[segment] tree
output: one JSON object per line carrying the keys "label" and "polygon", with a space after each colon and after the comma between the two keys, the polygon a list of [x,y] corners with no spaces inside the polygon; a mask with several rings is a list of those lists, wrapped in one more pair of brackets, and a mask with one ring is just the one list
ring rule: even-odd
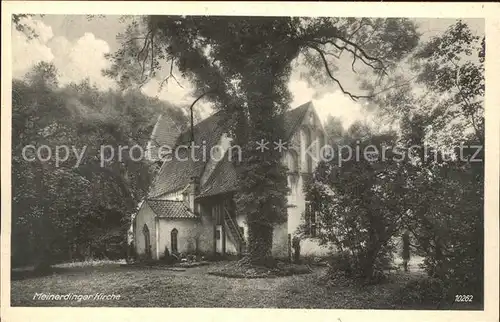
{"label": "tree", "polygon": [[[475,35],[465,23],[459,20],[448,28],[445,32],[418,46],[415,50],[406,60],[402,72],[394,72],[382,81],[369,82],[366,78],[364,85],[372,93],[384,92],[374,96],[371,100],[381,114],[400,121],[405,118],[417,117],[427,122],[428,130],[424,139],[435,145],[452,144],[471,134],[481,143],[484,139],[484,63],[485,39]],[[384,108],[390,105],[390,109]]]}
{"label": "tree", "polygon": [[[416,250],[425,257],[424,264],[429,275],[441,279],[447,289],[449,297],[467,289],[479,302],[482,298],[483,287],[484,231],[484,192],[483,188],[484,176],[484,153],[467,145],[478,145],[478,141],[468,138],[464,147],[451,151],[444,151],[423,143],[424,150],[414,156],[415,163],[406,162],[407,180],[409,187],[406,197],[408,212],[404,226],[411,234],[416,242]],[[410,142],[418,140],[425,132],[421,127],[423,123],[413,122],[413,131],[403,135]]]}
{"label": "tree", "polygon": [[[373,99],[381,112],[400,123],[400,144],[411,159],[404,164],[408,187],[405,199],[408,214],[405,218],[404,228],[409,230],[416,243],[416,251],[424,256],[427,271],[430,275],[443,280],[450,294],[457,294],[466,290],[478,300],[482,298],[483,287],[484,233],[484,192],[483,188],[484,176],[484,63],[485,39],[474,34],[464,22],[458,20],[444,32],[418,47],[407,61],[413,75],[392,74],[388,82],[399,81],[402,85],[391,89]],[[383,84],[372,83],[370,89],[375,93]],[[411,145],[419,148],[410,150]]]}
{"label": "tree", "polygon": [[416,46],[419,38],[413,23],[406,19],[305,18],[299,17],[232,17],[148,16],[139,18],[129,24],[125,33],[121,35],[122,47],[110,57],[114,65],[105,73],[117,79],[122,87],[144,84],[149,79],[157,76],[162,66],[168,69],[165,81],[175,80],[174,67],[195,86],[195,97],[203,96],[214,104],[215,108],[223,111],[233,122],[234,143],[242,146],[243,160],[237,166],[242,185],[237,197],[237,210],[246,216],[249,230],[248,261],[253,264],[266,263],[271,253],[273,225],[286,219],[286,172],[280,161],[281,155],[273,149],[256,153],[256,141],[264,140],[271,142],[283,137],[282,115],[289,106],[291,96],[287,87],[293,64],[299,57],[310,70],[309,81],[332,82],[344,93],[354,99],[364,97],[345,90],[333,72],[336,59],[340,53],[352,54],[353,66],[360,63],[371,68],[376,75],[382,75]]}
{"label": "tree", "polygon": [[402,236],[402,254],[404,270],[406,273],[408,270],[408,263],[410,259],[410,235],[408,231],[405,231]]}
{"label": "tree", "polygon": [[[87,182],[71,171],[66,172],[62,169],[56,169],[53,159],[46,162],[27,162],[22,156],[23,148],[29,145],[39,148],[43,145],[58,144],[75,144],[76,137],[69,122],[65,122],[69,116],[62,99],[54,91],[57,86],[57,72],[53,65],[42,62],[35,66],[26,78],[26,82],[14,81],[13,86],[13,119],[12,123],[13,139],[12,173],[13,189],[13,225],[12,230],[14,263],[19,260],[35,259],[39,269],[46,270],[51,260],[49,249],[54,248],[54,243],[68,230],[64,228],[73,221],[77,221],[71,212],[75,208],[84,211],[89,208],[84,196],[89,196]],[[51,140],[49,133],[58,131],[61,135],[59,141]],[[69,213],[59,211],[62,200],[67,202],[66,208]],[[64,195],[57,195],[60,190],[66,191]],[[42,157],[47,157],[47,151],[43,151]],[[56,118],[61,118],[61,122],[55,123]],[[28,155],[29,159],[35,155]]]}
{"label": "tree", "polygon": [[30,25],[26,20],[36,15],[32,14],[13,14],[12,17],[12,24],[17,31],[24,33],[29,40],[33,39],[38,37],[38,35],[31,25]]}
{"label": "tree", "polygon": [[[147,97],[135,90],[124,93],[113,91],[101,92],[87,80],[77,84],[71,84],[61,87],[58,81],[56,68],[51,64],[43,62],[35,66],[23,80],[13,80],[12,151],[13,211],[12,243],[13,265],[34,264],[45,270],[53,261],[73,259],[89,256],[122,256],[120,243],[124,242],[129,223],[129,214],[134,211],[138,202],[147,192],[152,174],[151,163],[137,155],[130,155],[128,149],[118,158],[118,146],[145,146],[158,115],[162,112],[183,123],[187,121],[182,111],[178,108]],[[44,145],[54,150],[60,145],[70,148],[68,160],[57,164],[53,156],[46,161],[23,159],[23,148],[32,145],[37,149]],[[101,146],[113,146],[116,156],[101,166]],[[76,155],[71,151],[73,147],[84,153],[78,168]],[[27,158],[35,158],[34,151],[27,149]],[[44,158],[48,152],[42,149]]]}
{"label": "tree", "polygon": [[324,126],[325,130],[325,131],[330,142],[329,142],[332,146],[337,143],[339,143],[339,142],[343,135],[345,130],[342,123],[341,119],[337,117],[334,117],[330,115],[327,120]]}
{"label": "tree", "polygon": [[[459,21],[447,29],[440,37],[435,37],[416,52],[414,56],[415,62],[413,68],[419,71],[417,81],[436,94],[446,94],[447,99],[435,109],[441,110],[441,115],[437,114],[441,122],[446,122],[453,119],[472,128],[477,140],[484,143],[484,61],[485,39],[473,34],[466,23]],[[445,109],[448,115],[444,114]]]}
{"label": "tree", "polygon": [[389,262],[392,257],[393,247],[392,238],[397,235],[406,215],[404,199],[407,187],[404,178],[404,167],[394,159],[398,155],[395,151],[389,150],[382,152],[385,147],[394,147],[397,139],[393,133],[384,135],[375,135],[363,140],[351,140],[349,146],[359,148],[361,158],[354,157],[353,151],[341,150],[342,154],[334,156],[332,160],[320,163],[314,174],[314,178],[306,186],[307,199],[311,202],[316,215],[317,237],[321,244],[328,245],[333,244],[340,253],[348,254],[350,262],[348,269],[348,277],[362,279],[369,281],[377,277]]}

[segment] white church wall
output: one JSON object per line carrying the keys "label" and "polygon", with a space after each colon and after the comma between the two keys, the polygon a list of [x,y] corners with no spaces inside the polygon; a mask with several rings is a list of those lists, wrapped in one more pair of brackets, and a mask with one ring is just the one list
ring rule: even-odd
{"label": "white church wall", "polygon": [[135,234],[134,239],[136,251],[138,255],[144,255],[146,252],[145,238],[143,232],[144,225],[147,225],[149,232],[149,236],[151,247],[152,255],[153,259],[157,259],[156,242],[156,236],[155,229],[156,229],[155,214],[146,202],[141,208],[136,216],[135,221]]}
{"label": "white church wall", "polygon": [[196,250],[199,237],[199,224],[197,221],[190,219],[181,219],[159,218],[159,229],[158,233],[159,239],[158,243],[160,258],[161,258],[165,251],[166,246],[171,254],[172,250],[171,237],[173,228],[177,230],[177,252],[187,254],[194,253]]}
{"label": "white church wall", "polygon": [[214,250],[213,239],[214,241],[214,223],[212,219],[211,212],[211,208],[206,206],[200,205],[200,221],[199,226],[200,224],[199,237],[199,251],[206,254],[212,254]]}
{"label": "white church wall", "polygon": [[[320,150],[322,145],[326,142],[324,130],[318,117],[312,108],[305,116],[300,128],[293,136],[291,140],[299,153],[299,166],[298,173],[303,174],[310,174],[316,167],[320,159]],[[299,175],[289,174],[288,178],[289,186],[291,192],[288,196],[288,203],[294,207],[288,208],[288,216],[287,229],[292,238],[297,234],[297,229],[303,221],[303,216],[306,206],[306,197],[304,191],[304,175]],[[301,242],[301,255],[308,256],[325,256],[331,251],[327,246],[320,246],[318,240],[311,238],[303,238]],[[312,144],[310,156],[307,151],[310,144]]]}
{"label": "white church wall", "polygon": [[287,222],[274,226],[273,234],[272,251],[272,256],[276,258],[288,258],[288,235]]}

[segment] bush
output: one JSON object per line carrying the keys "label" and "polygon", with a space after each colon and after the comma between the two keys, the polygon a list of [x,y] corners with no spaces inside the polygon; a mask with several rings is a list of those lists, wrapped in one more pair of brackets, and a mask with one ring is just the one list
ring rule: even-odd
{"label": "bush", "polygon": [[335,276],[341,273],[345,276],[350,278],[354,277],[357,265],[351,256],[346,252],[340,252],[338,253],[332,254],[329,260],[328,271],[328,275]]}
{"label": "bush", "polygon": [[312,272],[310,268],[306,265],[284,262],[276,261],[275,267],[272,268],[264,266],[257,266],[245,260],[241,260],[237,261],[232,261],[221,267],[218,267],[208,273],[211,275],[233,278],[267,278],[288,276],[295,275],[308,274]]}
{"label": "bush", "polygon": [[473,294],[475,302],[482,302],[484,298],[483,275],[484,277],[483,263],[479,259],[477,253],[482,253],[482,249],[476,250],[474,254],[462,254],[466,251],[469,253],[472,251],[463,248],[454,252],[455,257],[450,255],[442,260],[437,260],[431,255],[425,258],[422,266],[426,272],[430,277],[438,278],[443,281],[450,295],[457,294]]}
{"label": "bush", "polygon": [[300,238],[296,236],[295,236],[292,241],[293,255],[293,262],[298,263],[300,262]]}
{"label": "bush", "polygon": [[403,234],[402,239],[402,258],[407,261],[410,260],[410,237],[409,232],[405,231]]}
{"label": "bush", "polygon": [[137,261],[138,259],[137,253],[135,248],[135,244],[136,243],[132,242],[127,246],[128,248],[128,252],[127,257],[126,259],[128,263]]}
{"label": "bush", "polygon": [[331,255],[329,261],[327,274],[330,279],[337,281],[348,279],[355,281],[362,281],[370,283],[379,283],[386,280],[386,276],[384,270],[390,262],[390,255],[385,256],[381,255],[377,259],[373,265],[370,276],[366,276],[366,272],[365,265],[367,265],[362,259],[362,257],[357,257],[353,256],[347,252],[339,252]]}
{"label": "bush", "polygon": [[161,262],[162,261],[168,264],[171,264],[177,261],[177,258],[174,256],[170,254],[168,247],[165,247],[165,249],[164,253],[161,258]]}
{"label": "bush", "polygon": [[437,278],[427,277],[409,282],[397,290],[394,298],[397,304],[423,306],[425,307],[438,308],[446,299],[447,290],[443,281]]}
{"label": "bush", "polygon": [[308,255],[306,256],[302,256],[301,263],[313,266],[320,266],[324,267],[328,266],[328,262],[329,258],[328,256],[314,256]]}

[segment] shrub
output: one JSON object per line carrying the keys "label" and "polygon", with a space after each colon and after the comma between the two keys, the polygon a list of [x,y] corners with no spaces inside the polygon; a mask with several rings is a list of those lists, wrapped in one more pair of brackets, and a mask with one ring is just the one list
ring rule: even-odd
{"label": "shrub", "polygon": [[330,256],[327,275],[333,280],[340,280],[347,279],[361,281],[369,283],[379,283],[386,280],[386,276],[384,270],[390,262],[390,255],[382,255],[378,257],[374,264],[370,264],[373,268],[369,270],[371,273],[368,277],[366,273],[367,271],[365,265],[369,265],[363,261],[362,257],[353,256],[347,252],[341,252],[335,253]]}
{"label": "shrub", "polygon": [[286,265],[283,269],[285,273],[283,274],[286,275],[292,275],[307,274],[312,272],[311,268],[309,266],[305,265],[293,264],[288,264],[290,265]]}
{"label": "shrub", "polygon": [[302,256],[301,263],[313,266],[324,266],[322,267],[328,266],[328,261],[330,257],[328,256],[316,256],[308,255],[306,256]]}
{"label": "shrub", "polygon": [[404,270],[406,273],[408,270],[408,263],[410,259],[410,236],[408,231],[406,231],[403,233],[402,240],[402,255]]}
{"label": "shrub", "polygon": [[138,260],[137,255],[137,253],[135,247],[135,243],[133,242],[131,242],[128,246],[127,262],[134,262]]}
{"label": "shrub", "polygon": [[[323,245],[331,245],[340,250],[348,251],[352,259],[342,258],[346,276],[364,279],[368,282],[379,281],[390,261],[390,255],[393,251],[393,239],[399,231],[402,220],[408,211],[400,200],[405,197],[403,188],[404,182],[401,178],[401,166],[397,162],[381,163],[375,160],[353,160],[347,156],[348,162],[339,162],[341,155],[337,155],[331,161],[319,163],[311,180],[306,181],[304,189],[309,205],[308,214],[314,214],[315,238]],[[360,147],[367,147],[372,145],[389,146],[397,144],[397,136],[391,134],[371,135],[360,141],[354,138],[349,138],[347,143],[356,141],[356,145]],[[310,225],[307,220],[310,216],[305,216],[305,222],[298,227],[299,232],[307,235],[311,233]]]}
{"label": "shrub", "polygon": [[345,276],[350,278],[354,277],[356,269],[356,264],[352,257],[346,252],[340,252],[331,255],[329,262],[328,269],[328,275],[335,276],[341,273]]}
{"label": "shrub", "polygon": [[454,256],[450,255],[438,261],[432,254],[425,258],[422,266],[429,276],[442,280],[451,296],[455,294],[473,294],[475,302],[482,302],[484,298],[483,275],[484,277],[483,263],[477,257],[482,256],[482,248],[475,251],[476,254],[470,254],[472,250],[463,248],[454,251]]}
{"label": "shrub", "polygon": [[177,258],[170,254],[168,247],[165,247],[165,249],[164,253],[161,258],[162,261],[168,264],[172,264],[172,263],[176,262]]}
{"label": "shrub", "polygon": [[52,270],[51,266],[53,263],[52,253],[48,249],[44,247],[39,253],[37,260],[36,258],[35,266],[34,270],[36,274],[44,275],[45,274],[49,274]]}
{"label": "shrub", "polygon": [[296,236],[295,236],[292,241],[293,253],[293,260],[295,263],[299,263],[300,261],[300,238]]}
{"label": "shrub", "polygon": [[447,290],[443,281],[437,278],[427,277],[421,279],[410,281],[396,291],[394,298],[397,304],[408,305],[412,305],[438,308],[446,299]]}

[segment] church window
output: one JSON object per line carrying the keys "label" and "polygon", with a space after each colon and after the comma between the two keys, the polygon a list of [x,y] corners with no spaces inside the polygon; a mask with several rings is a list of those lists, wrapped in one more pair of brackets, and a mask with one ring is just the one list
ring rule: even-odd
{"label": "church window", "polygon": [[171,232],[171,252],[174,253],[178,253],[178,231],[175,227]]}

